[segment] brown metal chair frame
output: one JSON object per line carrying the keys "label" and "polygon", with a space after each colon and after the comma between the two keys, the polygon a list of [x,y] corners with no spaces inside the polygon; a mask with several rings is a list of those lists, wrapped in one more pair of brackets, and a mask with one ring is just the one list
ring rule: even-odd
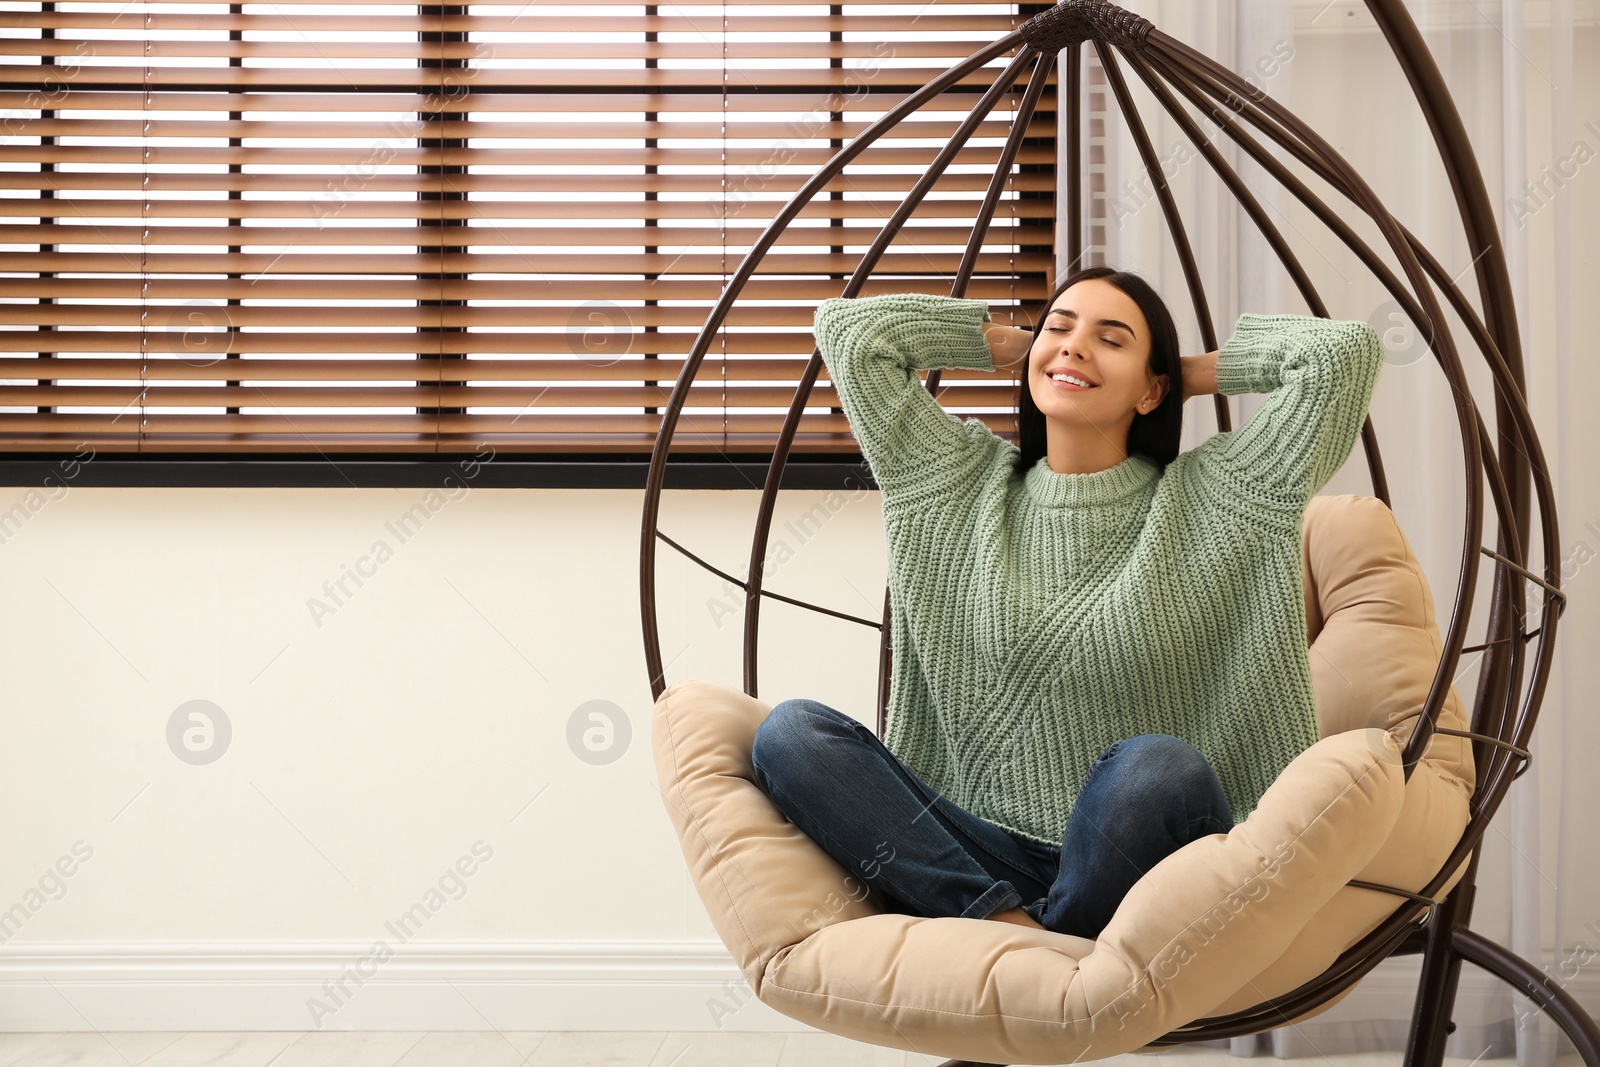
{"label": "brown metal chair frame", "polygon": [[[1119,51],[1240,202],[1275,251],[1315,315],[1329,315],[1309,279],[1260,205],[1171,94],[1175,88],[1321,219],[1373,272],[1416,326],[1451,387],[1462,439],[1467,499],[1458,584],[1441,660],[1404,752],[1406,779],[1436,732],[1471,738],[1477,780],[1468,827],[1437,875],[1418,893],[1362,882],[1350,884],[1395,894],[1403,900],[1390,916],[1316,978],[1277,999],[1231,1015],[1200,1019],[1151,1043],[1160,1046],[1260,1033],[1315,1009],[1346,990],[1388,956],[1420,952],[1424,957],[1405,1059],[1406,1067],[1440,1067],[1463,959],[1510,983],[1558,1022],[1589,1067],[1600,1067],[1600,1027],[1557,982],[1534,965],[1469,929],[1480,841],[1512,782],[1530,763],[1528,747],[1551,666],[1557,625],[1567,600],[1560,587],[1557,515],[1546,463],[1524,397],[1524,372],[1513,299],[1493,212],[1471,146],[1444,81],[1402,0],[1366,0],[1428,120],[1457,201],[1484,311],[1480,317],[1428,249],[1392,217],[1349,163],[1292,113],[1224,67],[1156,28],[1149,21],[1102,0],[1065,0],[956,64],[897,105],[845,146],[793,196],[753,244],[702,327],[671,395],[649,466],[642,526],[640,588],[645,650],[652,692],[658,700],[665,688],[654,588],[657,539],[745,591],[744,688],[755,697],[761,598],[768,597],[880,629],[878,736],[884,735],[891,658],[888,591],[882,622],[872,622],[765,590],[762,572],[774,505],[794,434],[822,364],[814,348],[776,443],[762,492],[745,582],[711,566],[657,529],[670,443],[690,385],[732,305],[775,240],[808,202],[881,135],[956,82],[1015,48],[1017,53],[969,113],[864,254],[840,295],[856,297],[891,241],[984,118],[1027,71],[1027,85],[950,291],[963,296],[1021,141],[1058,56],[1066,99],[1067,251],[1073,264],[1081,258],[1079,46],[1092,42],[1153,184],[1178,252],[1207,351],[1218,347],[1214,324],[1183,224],[1148,136],[1127,91],[1115,54]],[[1402,283],[1346,224],[1233,120],[1236,114],[1305,164],[1376,223],[1406,275]],[[1494,376],[1497,432],[1493,441],[1478,413],[1430,277],[1455,311]],[[1463,652],[1484,653],[1470,731],[1452,731],[1435,725]],[[1496,564],[1485,643],[1463,648],[1482,553]],[[1538,495],[1545,575],[1527,569],[1530,480]],[[1361,435],[1375,496],[1390,504],[1378,443],[1369,416]],[[1486,474],[1497,518],[1496,547],[1484,546],[1480,469]],[[1538,629],[1524,631],[1526,582],[1542,590]],[[1442,902],[1432,899],[1470,851],[1466,873]],[[1213,398],[1220,431],[1231,429],[1225,397]],[[1523,693],[1526,642],[1536,638],[1531,677]],[[926,387],[936,391],[940,371],[933,370]]]}

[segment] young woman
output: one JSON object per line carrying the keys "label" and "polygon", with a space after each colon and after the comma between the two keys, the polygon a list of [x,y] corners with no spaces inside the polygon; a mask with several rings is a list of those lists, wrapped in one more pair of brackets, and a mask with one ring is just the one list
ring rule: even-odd
{"label": "young woman", "polygon": [[[1094,266],[1065,279],[1032,333],[992,324],[984,301],[906,293],[824,301],[815,315],[816,342],[881,491],[889,555],[893,672],[886,740],[853,717],[810,699],[779,702],[757,731],[752,754],[757,782],[791,821],[880,892],[886,906],[922,915],[997,919],[1089,938],[1097,937],[1134,881],[1162,858],[1203,834],[1225,833],[1248,815],[1274,777],[1319,736],[1307,655],[1300,533],[1306,503],[1346,461],[1363,424],[1384,356],[1377,334],[1363,322],[1245,313],[1220,351],[1180,357],[1176,327],[1160,298],[1137,274]],[[927,392],[917,371],[936,367],[1020,371],[1019,448],[974,419],[953,417]],[[1270,392],[1247,425],[1179,453],[1183,401],[1196,395]]]}

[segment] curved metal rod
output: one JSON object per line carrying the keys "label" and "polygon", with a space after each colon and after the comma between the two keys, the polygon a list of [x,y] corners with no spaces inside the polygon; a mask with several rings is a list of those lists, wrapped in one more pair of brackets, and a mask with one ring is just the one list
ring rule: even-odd
{"label": "curved metal rod", "polygon": [[[1049,79],[1054,60],[1050,53],[1040,53],[1019,104],[1011,131],[1000,154],[1000,164],[989,179],[989,184],[973,224],[973,235],[967,240],[961,263],[950,285],[950,296],[963,296],[978,265],[978,256],[1000,203],[1000,197],[1011,177],[1011,170],[1027,133],[1027,128]],[[943,368],[933,368],[928,374],[928,393],[937,391]],[[885,624],[889,621],[885,610]]]}
{"label": "curved metal rod", "polygon": [[[1189,244],[1189,237],[1182,227],[1182,217],[1166,183],[1166,174],[1157,159],[1138,109],[1134,105],[1117,64],[1117,55],[1103,40],[1095,40],[1094,50],[1117,99],[1117,105],[1128,122],[1146,174],[1155,179],[1155,193],[1162,206],[1162,216],[1171,232],[1182,269],[1200,331],[1201,349],[1210,352],[1218,347],[1216,326],[1194,256]],[[1232,428],[1232,416],[1227,409],[1227,396],[1213,393],[1211,404],[1219,433]],[[1128,51],[1128,58],[1135,59],[1139,51]]]}
{"label": "curved metal rod", "polygon": [[[996,169],[990,178],[983,200],[975,217],[972,231],[950,288],[951,297],[962,297],[976,269],[979,252],[992,224],[1002,194],[1010,179],[1012,168],[1026,133],[1026,125],[1031,119],[1043,94],[1055,58],[1050,53],[1040,53],[1034,71],[1030,73],[1028,86],[1016,110],[1012,130],[1004,146]],[[942,374],[942,367],[929,370],[928,390],[934,391]]]}
{"label": "curved metal rod", "polygon": [[1587,1067],[1600,1067],[1600,1026],[1562,986],[1534,965],[1501,946],[1466,928],[1452,930],[1451,946],[1455,954],[1501,979],[1548,1012],[1570,1039]]}
{"label": "curved metal rod", "polygon": [[[1152,93],[1173,117],[1255,223],[1258,231],[1271,246],[1313,313],[1325,318],[1330,315],[1297,257],[1252,193],[1157,76],[1140,53],[1129,53],[1127,59]],[[1369,415],[1364,418],[1363,435],[1370,476],[1377,496],[1388,506],[1392,507],[1374,429]]]}
{"label": "curved metal rod", "polygon": [[[1050,53],[1038,53],[1039,57],[1013,117],[1013,127],[1005,143],[974,222],[973,232],[968,241],[951,288],[951,295],[956,298],[963,295],[976,268],[979,251],[990,228],[999,203],[1039,100],[1043,94],[1055,57]],[[936,368],[929,373],[937,376],[941,371]]]}
{"label": "curved metal rod", "polygon": [[[1079,268],[1084,252],[1082,228],[1083,216],[1082,197],[1081,124],[1082,96],[1080,83],[1082,75],[1081,44],[1073,44],[1060,53],[1065,57],[1058,85],[1065,85],[1066,101],[1067,231],[1066,249],[1068,254],[1067,272]],[[1051,289],[1063,279],[1053,272]],[[1058,207],[1056,218],[1059,227],[1061,213]],[[1062,91],[1058,88],[1058,101]]]}
{"label": "curved metal rod", "polygon": [[[1283,186],[1288,189],[1345,243],[1393,296],[1411,320],[1417,324],[1430,351],[1434,350],[1433,330],[1424,313],[1402,284],[1350,227],[1252,139],[1232,129],[1236,125],[1182,78],[1189,74],[1213,96],[1231,95],[1209,83],[1203,76],[1166,62],[1157,54],[1146,55],[1152,66],[1219,125]],[[1412,233],[1397,222],[1415,254],[1465,323],[1487,357],[1499,388],[1522,392],[1505,366],[1475,309],[1471,308],[1444,268]],[[1317,157],[1290,141],[1278,141],[1344,196],[1351,198]],[[1276,138],[1270,124],[1250,108],[1240,107],[1241,114]],[[1468,391],[1465,382],[1454,382],[1446,375],[1446,382],[1453,391]],[[1518,434],[1526,438],[1527,425],[1519,425]]]}
{"label": "curved metal rod", "polygon": [[1431,897],[1392,886],[1384,885],[1363,880],[1351,879],[1345,884],[1350,887],[1363,888],[1399,896],[1431,906],[1439,903]]}
{"label": "curved metal rod", "polygon": [[[1476,271],[1484,314],[1520,387],[1523,377],[1521,343],[1516,324],[1516,306],[1500,241],[1499,227],[1472,146],[1447,86],[1417,26],[1401,0],[1368,0],[1368,7],[1404,71],[1428,123],[1455,195]],[[1491,708],[1493,702],[1483,699],[1508,672],[1511,677],[1503,684],[1507,692],[1521,691],[1522,646],[1519,641],[1509,661],[1500,647],[1486,651],[1487,664],[1480,675],[1478,708]],[[1523,582],[1504,581],[1505,573],[1497,570],[1490,600],[1489,631],[1503,632],[1510,617],[1524,615]],[[1507,477],[1515,507],[1513,523],[1518,541],[1528,541],[1528,467],[1501,449],[1497,458],[1508,466]],[[1537,668],[1528,690],[1526,732],[1518,731],[1525,743],[1537,718],[1549,672]],[[1560,541],[1555,512],[1541,492],[1541,522],[1547,529],[1546,551],[1559,552]],[[1496,396],[1496,423],[1500,438],[1508,441],[1508,403],[1503,393]],[[1487,734],[1503,735],[1503,722],[1473,724]],[[1496,548],[1508,551],[1503,541]],[[1493,248],[1497,255],[1484,255]]]}
{"label": "curved metal rod", "polygon": [[[1453,391],[1469,477],[1465,481],[1467,503],[1456,608],[1426,706],[1438,709],[1452,680],[1464,638],[1463,614],[1469,614],[1476,582],[1483,522],[1482,491],[1476,472],[1483,461],[1473,424],[1475,404],[1469,392]],[[1315,131],[1296,122],[1276,101],[1264,96],[1259,104],[1298,132],[1332,169],[1357,204],[1377,224],[1404,269],[1411,286],[1424,303],[1425,319],[1430,324],[1443,321],[1442,312],[1405,234],[1362,179]],[[1176,39],[1153,29],[1148,39],[1188,68],[1207,71],[1225,86],[1239,80],[1232,73]],[[1404,751],[1403,764],[1407,781],[1432,735],[1433,718],[1425,715],[1413,731]],[[1465,385],[1465,374],[1448,331],[1434,333],[1435,354],[1449,377]]]}
{"label": "curved metal rod", "polygon": [[[1498,796],[1485,785],[1484,775],[1495,771],[1505,757],[1502,752],[1492,750],[1486,766],[1485,759],[1474,754],[1475,784],[1469,820],[1452,851],[1421,891],[1430,897],[1436,894],[1469,853],[1477,847],[1499,802]],[[1499,465],[1490,463],[1483,466],[1498,510],[1511,507]],[[1485,448],[1489,447],[1488,432],[1476,407],[1474,413],[1476,429]],[[1428,714],[1437,715],[1438,708],[1425,706],[1399,719],[1391,727],[1408,719]],[[1459,731],[1448,730],[1438,727],[1435,719],[1434,731],[1439,733],[1460,735]]]}
{"label": "curved metal rod", "polygon": [[[1476,780],[1472,800],[1472,813],[1475,821],[1470,823],[1444,869],[1453,869],[1452,862],[1465,855],[1467,850],[1476,846],[1505,793],[1501,783],[1504,768],[1509,758],[1504,751],[1486,747],[1486,743],[1475,740],[1472,747]],[[1505,686],[1493,694],[1498,707],[1475,707],[1471,732],[1479,736],[1498,738],[1509,728],[1513,735],[1521,716],[1513,720],[1509,709],[1519,692],[1510,683],[1511,678],[1520,677],[1526,650],[1519,642],[1513,653],[1517,662]],[[1491,462],[1484,467],[1498,514],[1505,515],[1515,507],[1500,464]],[[1521,555],[1521,548],[1515,523],[1508,527],[1503,518],[1498,527],[1502,541],[1509,538],[1513,551]],[[1479,418],[1478,432],[1485,447],[1490,448],[1489,431]],[[1510,634],[1502,634],[1500,638],[1486,641],[1485,655],[1499,639],[1509,640]],[[1493,720],[1497,733],[1489,734],[1480,724]],[[1507,567],[1496,561],[1497,582]],[[1479,551],[1494,558],[1499,556],[1480,544]],[[1541,639],[1540,654],[1546,650]],[[1480,693],[1480,699],[1487,699],[1488,695]],[[1486,631],[1486,639],[1495,637]]]}
{"label": "curved metal rod", "polygon": [[[762,491],[753,537],[749,564],[744,633],[744,689],[749,696],[757,696],[760,594],[771,518],[789,448],[807,400],[823,363],[815,346],[787,412]],[[840,296],[853,297],[861,290],[875,266],[904,224],[965,145],[972,134],[1014,84],[1024,65],[1036,54],[1025,44],[958,126],[879,231],[871,246],[860,258]],[[975,230],[970,241],[982,242],[983,232]],[[1013,130],[1008,142],[1015,140],[1019,128]]]}
{"label": "curved metal rod", "polygon": [[[1315,131],[1299,123],[1270,97],[1263,97],[1261,104],[1287,125],[1295,126],[1299,135],[1328,163],[1355,197],[1362,210],[1377,224],[1423,302],[1429,323],[1442,321],[1442,312],[1403,233],[1368,185]],[[1478,568],[1477,544],[1482,540],[1482,491],[1477,477],[1465,478],[1467,493],[1467,532],[1471,539],[1463,547],[1461,596],[1465,597],[1469,607]],[[1151,29],[1147,42],[1199,69],[1211,71],[1224,85],[1242,81],[1233,73],[1160,30]],[[1459,657],[1464,631],[1454,624],[1428,698],[1441,704]],[[1454,395],[1468,470],[1475,473],[1481,461],[1478,440],[1472,426],[1472,398],[1458,393]],[[1407,781],[1432,735],[1432,719],[1423,717],[1412,734],[1405,751],[1404,771]],[[1448,332],[1439,333],[1436,354],[1456,378],[1464,380],[1464,372]]]}
{"label": "curved metal rod", "polygon": [[[1513,669],[1507,676],[1508,682],[1493,692],[1503,706],[1493,720],[1499,724],[1499,733],[1489,734],[1479,724],[1495,712],[1482,706],[1475,709],[1473,732],[1441,731],[1475,738],[1474,763],[1479,773],[1473,796],[1472,819],[1451,856],[1442,865],[1437,884],[1477,845],[1511,782],[1527,768],[1523,761],[1507,780],[1505,775],[1514,757],[1506,752],[1524,753],[1537,718],[1536,697],[1532,686],[1524,697],[1523,708],[1512,718],[1509,707],[1521,689],[1508,683],[1521,676],[1521,659],[1527,654],[1522,642],[1513,642],[1514,634],[1487,641],[1475,649],[1486,649],[1498,644],[1512,644]],[[1549,643],[1548,626],[1555,624],[1549,609],[1556,596],[1557,618],[1565,607],[1566,595],[1558,586],[1539,578],[1514,560],[1480,545],[1478,550],[1496,561],[1497,572],[1508,571],[1517,573],[1549,590],[1541,599],[1541,629],[1523,636],[1524,641],[1538,635],[1535,672],[1540,675],[1549,670],[1555,646]],[[1514,507],[1500,464],[1485,464],[1485,471],[1498,512],[1505,515]],[[1476,419],[1478,434],[1486,450],[1491,449],[1488,432],[1480,416]],[[1517,529],[1501,526],[1502,536],[1509,540],[1514,550],[1518,550]],[[1542,466],[1542,452],[1534,467],[1541,487],[1547,485]],[[1516,598],[1521,599],[1520,586]]]}
{"label": "curved metal rod", "polygon": [[1531,761],[1532,757],[1531,753],[1527,748],[1518,746],[1511,742],[1487,735],[1470,731],[1455,730],[1450,728],[1438,727],[1436,733],[1467,738],[1476,738],[1487,744],[1501,748],[1525,761]]}
{"label": "curved metal rod", "polygon": [[[652,452],[647,478],[641,532],[640,596],[645,658],[654,700],[665,690],[655,598],[655,544],[666,461],[672,436],[692,382],[715,334],[720,330],[730,308],[773,243],[802,208],[852,160],[906,116],[960,80],[1016,46],[1023,39],[1020,30],[1013,30],[945,71],[896,105],[840,150],[796,192],[763,231],[742,260],[698,334],[670,396]],[[807,369],[814,382],[815,369]]]}
{"label": "curved metal rod", "polygon": [[1186,230],[1173,198],[1164,173],[1137,109],[1130,96],[1110,45],[1097,39],[1094,44],[1103,70],[1117,100],[1120,112],[1127,121],[1147,174],[1152,180],[1180,262],[1202,336],[1204,350],[1208,352],[1218,348],[1214,322]]}
{"label": "curved metal rod", "polygon": [[[806,602],[767,590],[763,590],[762,595],[800,607],[863,625],[870,628],[879,628],[881,624],[875,621]],[[681,554],[698,564],[704,569],[728,582],[743,588],[745,583],[703,559],[659,530],[656,535]]]}

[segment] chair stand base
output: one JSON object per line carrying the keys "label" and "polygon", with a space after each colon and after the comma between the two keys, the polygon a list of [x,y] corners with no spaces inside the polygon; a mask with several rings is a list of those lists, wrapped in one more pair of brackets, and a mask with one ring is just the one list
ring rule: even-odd
{"label": "chair stand base", "polygon": [[1457,956],[1474,964],[1501,979],[1535,1003],[1541,1011],[1547,1012],[1569,1039],[1587,1067],[1600,1067],[1600,1026],[1589,1016],[1572,996],[1548,975],[1523,958],[1468,929],[1457,929],[1452,932],[1452,948]]}

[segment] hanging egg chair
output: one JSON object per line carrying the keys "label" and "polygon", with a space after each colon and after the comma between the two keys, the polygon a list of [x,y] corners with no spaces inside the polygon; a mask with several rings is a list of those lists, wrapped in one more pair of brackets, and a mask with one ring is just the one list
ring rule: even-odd
{"label": "hanging egg chair", "polygon": [[[1358,173],[1311,128],[1230,71],[1130,12],[1098,0],[1065,0],[949,68],[846,143],[777,213],[739,264],[695,340],[663,415],[646,482],[641,544],[641,606],[659,784],[696,888],[719,934],[759,999],[791,1018],[853,1039],[952,1059],[946,1065],[1079,1062],[1146,1048],[1260,1033],[1329,1009],[1386,957],[1419,952],[1423,960],[1406,1058],[1408,1067],[1440,1065],[1463,960],[1508,981],[1557,1022],[1590,1067],[1600,1067],[1600,1027],[1540,969],[1469,929],[1479,844],[1513,780],[1524,772],[1566,599],[1556,567],[1529,571],[1530,489],[1537,493],[1543,560],[1560,559],[1555,501],[1537,434],[1524,400],[1522,360],[1506,264],[1482,178],[1447,90],[1402,0],[1366,0],[1427,119],[1461,212],[1481,314],[1436,258],[1386,210]],[[1310,648],[1384,663],[1338,682],[1315,677],[1321,739],[1283,770],[1245,822],[1182,847],[1144,875],[1097,939],[961,918],[926,918],[893,912],[784,817],[755,783],[750,756],[755,729],[772,707],[756,697],[758,636],[764,597],[880,629],[877,736],[884,737],[892,651],[889,600],[876,624],[763,588],[773,511],[796,430],[822,365],[814,348],[772,451],[742,582],[713,568],[657,526],[674,432],[703,359],[766,253],[811,200],[882,135],[975,71],[1016,50],[864,252],[838,295],[858,297],[887,247],[1003,95],[1027,83],[948,295],[963,297],[1032,115],[1058,62],[1066,137],[1065,258],[1082,258],[1079,71],[1084,45],[1095,50],[1162,207],[1207,352],[1219,343],[1186,231],[1118,64],[1120,55],[1183,130],[1257,227],[1315,315],[1331,317],[1310,279],[1258,201],[1177,100],[1189,100],[1353,251],[1412,321],[1450,387],[1464,451],[1465,501],[1458,583],[1441,639],[1426,578],[1393,516],[1376,435],[1369,418],[1361,436],[1374,496],[1313,496],[1304,516],[1303,562]],[[655,556],[662,542],[744,590],[743,689],[698,678],[668,683],[661,654]],[[1398,275],[1245,129],[1246,124],[1299,160],[1377,225],[1402,273]],[[1480,355],[1493,377],[1496,435],[1486,429],[1463,371],[1462,351]],[[1494,566],[1485,643],[1463,648],[1482,559]],[[1452,683],[1464,652],[1483,653],[1470,723]],[[1494,543],[1484,543],[1484,480],[1494,508]],[[1436,292],[1466,327],[1453,337]],[[1231,429],[1224,396],[1215,396],[1219,431]]]}

